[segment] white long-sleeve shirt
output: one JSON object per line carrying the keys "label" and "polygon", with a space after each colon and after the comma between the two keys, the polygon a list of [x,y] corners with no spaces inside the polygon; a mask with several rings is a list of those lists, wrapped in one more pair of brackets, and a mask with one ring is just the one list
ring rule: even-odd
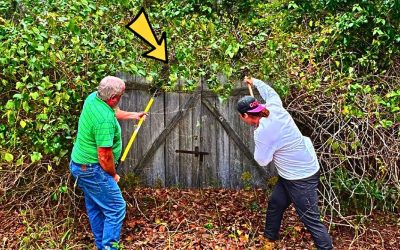
{"label": "white long-sleeve shirt", "polygon": [[290,114],[283,108],[281,100],[278,94],[269,86],[260,80],[254,79],[253,83],[266,103],[266,108],[271,112],[267,118],[261,118],[258,127],[254,132],[255,147],[254,158],[261,166],[265,166],[273,160],[279,175],[285,179],[290,180],[296,180],[309,177],[316,173],[320,168],[316,154],[310,138],[303,136],[296,125]]}

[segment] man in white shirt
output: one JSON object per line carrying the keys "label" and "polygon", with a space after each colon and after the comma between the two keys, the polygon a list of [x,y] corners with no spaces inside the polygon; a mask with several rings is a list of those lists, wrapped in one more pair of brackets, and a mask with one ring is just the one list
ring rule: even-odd
{"label": "man in white shirt", "polygon": [[266,224],[264,234],[268,241],[272,241],[277,240],[283,214],[287,207],[293,202],[300,219],[311,234],[317,249],[333,249],[332,242],[326,228],[320,219],[320,215],[318,205],[318,195],[317,191],[319,180],[319,171],[320,167],[318,161],[314,148],[310,139],[302,135],[289,113],[283,108],[281,100],[278,94],[269,86],[260,80],[252,78],[245,77],[244,81],[251,86],[255,86],[266,103],[265,105],[259,104],[255,98],[250,96],[245,96],[238,101],[237,108],[241,118],[244,122],[256,128],[254,132],[255,149],[254,158],[261,166],[265,166],[274,161],[279,177],[278,181],[269,200],[266,218]]}

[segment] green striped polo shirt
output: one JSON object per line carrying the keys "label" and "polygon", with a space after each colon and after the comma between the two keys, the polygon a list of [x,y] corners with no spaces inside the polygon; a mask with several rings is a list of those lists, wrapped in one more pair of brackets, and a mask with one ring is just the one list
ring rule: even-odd
{"label": "green striped polo shirt", "polygon": [[115,113],[113,109],[101,99],[97,97],[97,92],[94,92],[87,97],[84,103],[83,109],[79,119],[77,137],[73,148],[71,157],[74,162],[81,164],[99,163],[98,157],[97,148],[102,147],[112,147],[115,162],[117,162],[121,154],[122,149],[121,128],[115,116]]}

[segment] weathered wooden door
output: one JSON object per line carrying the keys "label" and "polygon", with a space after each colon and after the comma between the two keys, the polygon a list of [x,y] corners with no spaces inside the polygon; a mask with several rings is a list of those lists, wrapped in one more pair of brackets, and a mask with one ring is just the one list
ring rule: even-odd
{"label": "weathered wooden door", "polygon": [[[259,167],[253,158],[253,128],[243,123],[238,116],[236,109],[237,100],[246,93],[247,88],[238,84],[238,88],[234,90],[232,96],[225,101],[221,101],[219,97],[202,86],[192,93],[180,92],[173,92],[163,93],[156,97],[148,118],[143,124],[128,156],[121,168],[122,173],[132,172],[139,175],[144,184],[152,186],[157,185],[187,187],[215,187],[238,188],[242,187],[244,183],[256,186],[263,186],[265,182],[265,177],[272,174],[271,168],[267,169]],[[128,78],[125,75],[127,86],[126,96],[121,100],[121,109],[132,111],[143,110],[151,96],[146,84],[135,78]],[[135,122],[126,121],[121,123],[124,145],[125,146],[134,129]]]}

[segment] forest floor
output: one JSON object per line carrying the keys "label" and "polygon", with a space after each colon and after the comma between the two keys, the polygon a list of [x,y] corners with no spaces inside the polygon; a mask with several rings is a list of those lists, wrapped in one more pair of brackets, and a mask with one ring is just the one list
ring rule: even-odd
{"label": "forest floor", "polygon": [[[127,213],[121,235],[121,245],[125,249],[262,249],[262,238],[268,194],[263,190],[259,190],[195,189],[163,189],[138,188],[123,192],[127,202]],[[60,210],[56,218],[32,217],[21,211],[0,211],[0,249],[94,249],[92,236],[85,211],[81,199],[79,199],[80,208],[69,211]],[[400,214],[376,212],[364,220],[362,225],[356,231],[354,227],[342,225],[337,218],[324,218],[327,226],[330,225],[330,232],[336,249],[400,249]],[[281,239],[275,243],[275,249],[315,249],[311,236],[302,225],[292,205],[285,213],[282,224],[280,233]],[[39,209],[46,214],[51,214],[50,207]],[[328,224],[329,220],[338,224]]]}

